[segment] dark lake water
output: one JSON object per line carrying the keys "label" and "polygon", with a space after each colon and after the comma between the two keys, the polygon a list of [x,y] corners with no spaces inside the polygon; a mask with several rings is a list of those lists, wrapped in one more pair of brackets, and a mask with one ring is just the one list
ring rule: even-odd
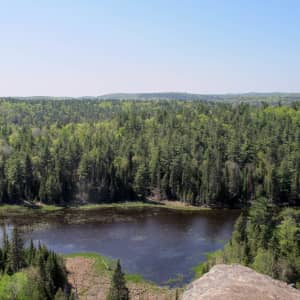
{"label": "dark lake water", "polygon": [[178,281],[170,285],[181,285],[190,281],[193,277],[192,267],[205,260],[206,253],[222,248],[231,235],[238,212],[234,211],[203,211],[195,213],[190,213],[158,211],[153,215],[131,214],[129,220],[118,220],[102,223],[93,222],[89,223],[73,224],[62,222],[58,218],[57,222],[52,222],[46,226],[34,226],[32,231],[25,233],[25,238],[32,238],[35,242],[40,241],[58,253],[91,252],[97,252],[114,259],[119,258],[123,267],[126,272],[141,274],[144,278],[161,285],[167,284],[170,279],[177,278]]}

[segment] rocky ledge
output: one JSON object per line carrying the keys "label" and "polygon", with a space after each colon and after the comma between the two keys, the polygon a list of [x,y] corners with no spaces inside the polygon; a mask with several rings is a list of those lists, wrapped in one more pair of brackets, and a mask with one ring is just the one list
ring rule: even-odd
{"label": "rocky ledge", "polygon": [[183,300],[272,300],[300,300],[300,291],[281,281],[275,280],[268,276],[259,273],[249,268],[237,264],[229,265],[220,264],[215,266],[206,274],[199,279],[191,283],[188,287],[183,296]]}

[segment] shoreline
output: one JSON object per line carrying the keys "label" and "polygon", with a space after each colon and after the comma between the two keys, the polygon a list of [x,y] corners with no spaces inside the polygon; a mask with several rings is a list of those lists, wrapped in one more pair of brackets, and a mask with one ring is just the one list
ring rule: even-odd
{"label": "shoreline", "polygon": [[[90,292],[96,293],[105,297],[110,286],[112,276],[116,261],[98,253],[90,252],[81,252],[77,253],[74,253],[62,255],[65,261],[68,272],[68,279],[73,288],[77,291],[80,297],[88,297]],[[162,300],[165,299],[175,299],[176,293],[180,298],[184,290],[184,286],[180,287],[161,286],[153,282],[147,280],[138,274],[125,273],[126,284],[130,292],[132,299],[140,299],[140,297]]]}
{"label": "shoreline", "polygon": [[25,205],[0,205],[0,223],[15,223],[19,225],[28,225],[38,223],[46,223],[48,222],[73,224],[94,223],[108,223],[116,221],[129,221],[136,217],[151,216],[163,213],[198,214],[196,213],[211,214],[226,212],[230,211],[233,213],[239,213],[240,209],[220,208],[215,208],[188,206],[180,203],[172,203],[168,202],[128,202],[101,204],[89,204],[78,206],[64,206],[44,205],[36,204],[29,206],[28,203]]}
{"label": "shoreline", "polygon": [[51,205],[39,203],[35,203],[11,204],[0,204],[0,217],[3,212],[17,213],[36,212],[54,212],[62,210],[76,210],[80,211],[93,210],[97,210],[114,208],[127,210],[133,208],[131,209],[150,208],[159,208],[171,210],[182,211],[190,211],[195,212],[199,211],[222,210],[239,210],[240,208],[217,207],[199,206],[195,206],[178,201],[162,201],[158,202],[152,201],[142,202],[144,201],[124,201],[126,202],[104,203],[90,203],[78,205]]}
{"label": "shoreline", "polygon": [[[13,222],[25,225],[37,223],[49,223],[53,221],[71,223],[105,222],[122,221],[130,221],[133,215],[137,215],[141,218],[146,215],[155,215],[159,213],[166,214],[178,213],[187,214],[203,213],[214,214],[227,210],[237,212],[237,209],[219,208],[197,207],[178,202],[165,201],[163,202],[129,202],[102,204],[90,204],[78,206],[67,206],[37,205],[33,206],[23,205],[0,205],[0,222],[7,223]],[[90,276],[92,283],[90,290],[94,291],[97,286],[104,286],[100,292],[106,293],[109,286],[112,270],[113,260],[98,253],[82,252],[84,253],[72,253],[67,255],[61,254],[67,261],[73,273],[71,281],[77,282],[82,282],[82,291],[88,284],[85,275]],[[139,274],[126,274],[126,278],[130,289],[134,295],[155,295],[155,297],[161,296],[162,298],[152,298],[164,300],[164,296],[175,297],[176,293],[181,293],[186,284],[179,283],[178,287],[173,287],[172,283],[178,280],[175,278],[170,278],[170,282],[161,285],[148,281]],[[82,274],[80,270],[81,263],[86,266],[86,273]],[[197,278],[195,270],[199,264],[196,264],[192,269],[194,272],[194,278]]]}

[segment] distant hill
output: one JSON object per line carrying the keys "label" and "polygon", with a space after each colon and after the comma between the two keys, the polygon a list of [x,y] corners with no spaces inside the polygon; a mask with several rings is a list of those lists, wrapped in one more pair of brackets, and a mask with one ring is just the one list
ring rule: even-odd
{"label": "distant hill", "polygon": [[244,102],[259,103],[263,101],[268,102],[287,102],[300,101],[300,93],[256,93],[234,94],[199,94],[187,93],[168,92],[164,93],[122,93],[108,94],[97,97],[97,99],[106,100],[182,100],[187,101],[198,100],[202,101],[225,102]]}
{"label": "distant hill", "polygon": [[108,94],[97,97],[99,99],[118,99],[123,100],[127,99],[136,100],[154,100],[158,99],[163,100],[202,100],[213,97],[215,96],[210,95],[204,95],[188,93],[176,92],[166,92],[162,93],[120,93]]}
{"label": "distant hill", "polygon": [[300,101],[300,93],[258,93],[228,94],[199,94],[176,92],[163,92],[159,93],[118,93],[108,94],[97,96],[66,97],[38,96],[14,97],[2,97],[2,98],[14,100],[32,100],[36,101],[49,100],[89,100],[93,101],[102,100],[131,100],[140,101],[163,100],[171,100],[194,101],[221,102],[232,103],[239,102],[243,102],[255,104],[263,102],[274,103],[290,103],[296,101]]}

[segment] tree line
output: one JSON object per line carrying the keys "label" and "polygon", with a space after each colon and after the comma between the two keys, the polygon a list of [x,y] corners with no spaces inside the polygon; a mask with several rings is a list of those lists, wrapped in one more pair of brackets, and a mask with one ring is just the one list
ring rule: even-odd
{"label": "tree line", "polygon": [[27,100],[1,99],[0,104],[0,203],[17,203],[26,200],[54,204],[68,204],[76,202],[113,202],[127,200],[161,199],[178,200],[194,205],[219,206],[245,206],[258,197],[267,197],[271,203],[280,205],[299,204],[300,194],[300,105],[297,101],[289,105],[270,105],[263,103],[256,105],[241,103],[228,104],[193,101],[152,101],[40,100]]}

